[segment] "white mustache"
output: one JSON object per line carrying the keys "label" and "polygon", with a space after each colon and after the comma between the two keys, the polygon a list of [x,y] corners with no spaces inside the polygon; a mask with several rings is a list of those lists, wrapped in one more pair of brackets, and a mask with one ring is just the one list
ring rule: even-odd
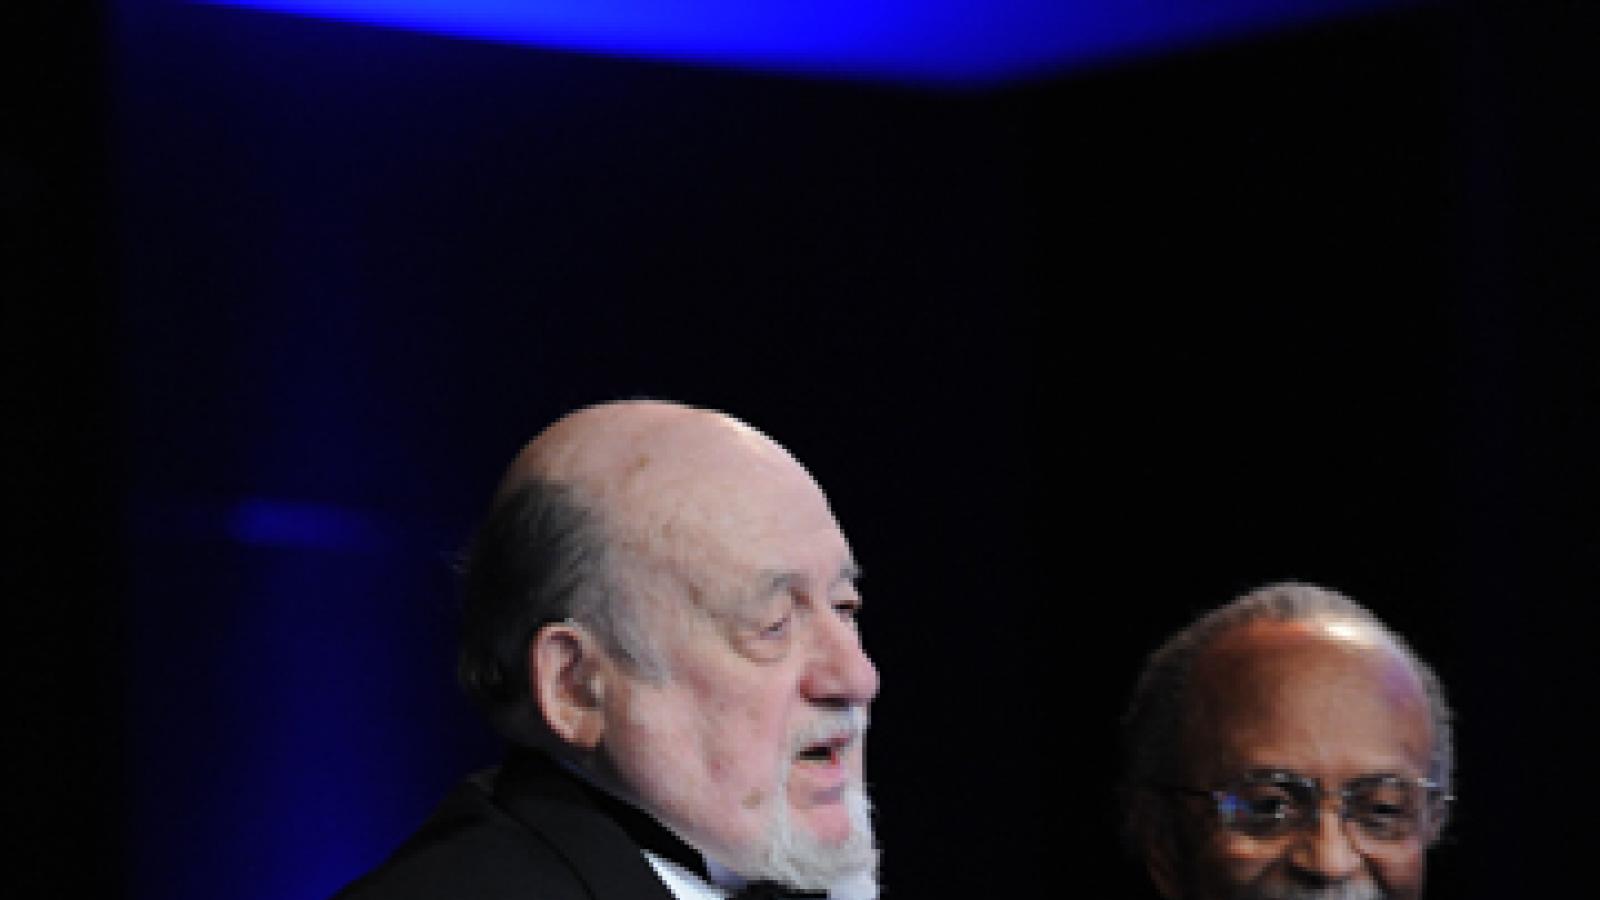
{"label": "white mustache", "polygon": [[824,712],[805,724],[791,736],[791,753],[796,754],[808,747],[821,743],[841,740],[843,746],[850,746],[859,741],[864,734],[868,724],[868,714],[864,706],[853,706]]}
{"label": "white mustache", "polygon": [[1356,883],[1352,882],[1324,887],[1309,887],[1293,886],[1272,890],[1252,891],[1242,900],[1386,900],[1387,894],[1371,882]]}

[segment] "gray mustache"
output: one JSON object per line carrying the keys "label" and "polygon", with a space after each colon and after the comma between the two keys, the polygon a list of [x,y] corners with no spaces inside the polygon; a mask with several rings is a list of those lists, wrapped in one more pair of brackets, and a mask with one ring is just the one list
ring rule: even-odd
{"label": "gray mustache", "polygon": [[1322,887],[1303,887],[1293,886],[1281,889],[1252,891],[1240,898],[1240,900],[1386,900],[1386,894],[1374,884],[1368,883],[1351,883]]}
{"label": "gray mustache", "polygon": [[868,725],[868,715],[864,707],[853,706],[848,708],[823,713],[815,717],[791,737],[791,750],[795,753],[811,744],[830,739],[837,735],[848,734],[852,743],[860,740]]}

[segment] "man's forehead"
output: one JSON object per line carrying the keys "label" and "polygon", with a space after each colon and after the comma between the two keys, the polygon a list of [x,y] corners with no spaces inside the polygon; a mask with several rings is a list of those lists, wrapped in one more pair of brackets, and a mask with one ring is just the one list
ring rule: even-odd
{"label": "man's forehead", "polygon": [[499,489],[501,497],[533,478],[567,485],[583,503],[599,511],[616,538],[636,544],[653,538],[651,534],[679,529],[701,530],[705,527],[754,527],[773,509],[807,500],[805,493],[821,494],[803,468],[778,444],[749,425],[722,413],[655,401],[627,401],[582,409],[553,424],[525,447],[506,472]]}
{"label": "man's forehead", "polygon": [[1220,634],[1198,652],[1192,678],[1197,691],[1214,699],[1231,698],[1236,702],[1257,695],[1273,696],[1293,687],[1305,688],[1338,683],[1362,686],[1399,705],[1423,697],[1422,682],[1407,659],[1387,636],[1367,624],[1341,619],[1317,619],[1296,621],[1254,621]]}
{"label": "man's forehead", "polygon": [[1196,679],[1231,686],[1269,685],[1271,674],[1288,674],[1313,670],[1336,677],[1379,676],[1384,682],[1395,682],[1395,688],[1421,686],[1409,663],[1386,635],[1364,622],[1331,617],[1289,621],[1263,620],[1249,622],[1214,636],[1198,653],[1195,665]]}
{"label": "man's forehead", "polygon": [[1326,750],[1361,750],[1374,758],[1428,759],[1431,737],[1426,694],[1414,669],[1388,638],[1363,623],[1313,622],[1256,622],[1222,635],[1199,653],[1191,686],[1189,733],[1213,752],[1248,753],[1287,744],[1304,748],[1315,745]]}
{"label": "man's forehead", "polygon": [[785,545],[844,544],[824,495],[803,467],[786,450],[758,430],[725,414],[668,403],[635,401],[586,408],[561,419],[528,445],[507,474],[507,483],[535,476],[569,485],[600,513],[612,540],[646,560],[685,568],[681,574],[698,576],[707,568],[731,575],[736,567],[748,586],[757,568],[789,564],[780,551]]}
{"label": "man's forehead", "polygon": [[534,477],[569,484],[591,493],[608,493],[611,488],[645,473],[679,468],[692,468],[708,455],[707,448],[718,442],[750,441],[760,433],[725,414],[675,404],[652,401],[627,401],[582,408],[553,423],[522,449],[507,472],[501,490]]}

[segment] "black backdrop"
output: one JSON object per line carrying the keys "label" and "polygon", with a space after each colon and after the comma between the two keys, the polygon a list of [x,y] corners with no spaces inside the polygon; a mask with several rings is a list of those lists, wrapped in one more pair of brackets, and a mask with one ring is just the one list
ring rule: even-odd
{"label": "black backdrop", "polygon": [[1436,897],[1521,895],[1577,885],[1587,821],[1581,721],[1587,704],[1591,529],[1585,482],[1597,435],[1588,333],[1596,251],[1591,12],[1568,5],[1400,12],[986,91],[940,92],[787,79],[537,52],[217,9],[124,6],[116,17],[63,12],[29,25],[50,62],[9,78],[20,125],[5,136],[8,390],[16,463],[7,466],[19,720],[15,780],[31,832],[23,866],[52,894],[314,897],[379,857],[465,768],[493,759],[494,744],[449,688],[449,562],[504,462],[535,429],[577,403],[645,393],[734,410],[790,445],[826,485],[867,569],[866,637],[885,677],[870,754],[891,896],[1015,895],[1059,871],[1085,896],[1139,895],[1140,873],[1117,855],[1110,798],[1116,714],[1144,651],[1195,613],[1267,578],[1301,577],[1343,588],[1376,608],[1437,664],[1460,710],[1461,806],[1451,840],[1435,853]]}

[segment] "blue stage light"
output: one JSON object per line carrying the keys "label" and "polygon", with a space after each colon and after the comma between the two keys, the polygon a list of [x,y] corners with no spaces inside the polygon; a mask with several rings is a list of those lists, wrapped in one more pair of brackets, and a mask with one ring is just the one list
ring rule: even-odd
{"label": "blue stage light", "polygon": [[1084,0],[762,0],[302,0],[202,0],[211,3],[416,30],[441,35],[602,54],[850,78],[961,85],[993,84],[1092,62],[1362,11],[1404,5],[1406,0],[1174,0],[1107,3]]}

